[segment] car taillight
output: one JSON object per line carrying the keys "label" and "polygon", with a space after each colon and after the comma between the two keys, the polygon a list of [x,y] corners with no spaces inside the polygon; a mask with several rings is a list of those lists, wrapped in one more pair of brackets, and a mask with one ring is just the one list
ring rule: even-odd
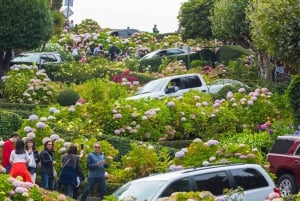
{"label": "car taillight", "polygon": [[283,197],[281,195],[280,189],[279,191],[279,188],[274,188],[274,190],[273,188],[274,192],[279,194],[281,196],[279,197]]}

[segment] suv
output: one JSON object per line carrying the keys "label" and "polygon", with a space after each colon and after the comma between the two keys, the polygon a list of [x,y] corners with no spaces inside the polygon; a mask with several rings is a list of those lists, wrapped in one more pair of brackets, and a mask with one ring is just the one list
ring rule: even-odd
{"label": "suv", "polygon": [[125,200],[129,197],[133,197],[137,200],[141,200],[154,201],[160,198],[169,196],[175,192],[204,191],[208,191],[222,199],[224,189],[235,189],[239,186],[244,189],[244,194],[240,196],[241,200],[247,201],[260,200],[265,200],[268,195],[276,190],[275,185],[270,177],[267,173],[261,166],[254,164],[228,164],[226,165],[219,165],[187,169],[171,172],[158,174],[134,180],[127,183],[115,191],[113,194],[118,200]]}
{"label": "suv", "polygon": [[11,60],[10,65],[11,66],[15,64],[24,64],[33,65],[33,64],[37,65],[39,69],[41,69],[43,64],[54,63],[63,63],[64,61],[64,60],[60,54],[56,52],[23,52],[25,53],[21,53],[15,57]]}
{"label": "suv", "polygon": [[300,136],[292,135],[286,135],[284,136],[278,136],[270,151],[267,155],[267,160],[270,164],[269,170],[276,175],[276,183],[282,195],[285,196],[290,194],[294,194],[298,193],[300,185]]}

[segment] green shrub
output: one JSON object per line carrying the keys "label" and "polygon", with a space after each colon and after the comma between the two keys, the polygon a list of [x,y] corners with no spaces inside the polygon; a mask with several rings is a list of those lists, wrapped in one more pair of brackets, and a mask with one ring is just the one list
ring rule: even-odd
{"label": "green shrub", "polygon": [[288,91],[287,91],[289,99],[290,104],[293,110],[294,120],[294,125],[296,129],[300,123],[300,76],[294,76],[289,86],[288,87]]}
{"label": "green shrub", "polygon": [[240,46],[236,45],[225,45],[221,47],[220,48],[216,54],[216,60],[219,62],[223,63],[227,65],[229,62],[230,61],[235,60],[239,58],[244,55],[249,55],[253,54],[251,51],[244,48]]}
{"label": "green shrub", "polygon": [[8,139],[8,138],[12,133],[17,131],[22,125],[22,120],[20,116],[15,113],[12,112],[7,110],[0,109],[0,129],[1,137],[4,139]]}
{"label": "green shrub", "polygon": [[66,106],[75,105],[76,101],[77,102],[80,97],[78,93],[71,89],[66,89],[62,91],[58,94],[57,98],[57,102],[62,106]]}

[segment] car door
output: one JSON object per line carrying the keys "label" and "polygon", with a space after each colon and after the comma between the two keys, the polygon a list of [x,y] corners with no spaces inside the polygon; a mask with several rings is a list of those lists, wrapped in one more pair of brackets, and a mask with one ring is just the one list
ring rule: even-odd
{"label": "car door", "polygon": [[266,180],[266,179],[264,175],[259,171],[253,168],[237,168],[239,169],[234,169],[230,170],[230,174],[231,174],[235,183],[233,187],[236,188],[239,186],[243,188],[243,195],[241,195],[242,200],[245,201],[252,201],[265,200],[269,194],[274,191],[273,190],[274,186],[269,184],[271,183]]}
{"label": "car door", "polygon": [[192,191],[192,190],[189,177],[186,177],[182,178],[172,182],[164,188],[162,192],[158,198],[167,197],[169,197],[172,193],[177,192],[187,192]]}

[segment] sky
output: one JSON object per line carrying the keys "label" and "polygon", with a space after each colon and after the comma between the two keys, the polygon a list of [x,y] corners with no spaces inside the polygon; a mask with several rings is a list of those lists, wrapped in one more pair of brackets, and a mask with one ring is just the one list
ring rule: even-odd
{"label": "sky", "polygon": [[99,24],[101,28],[121,29],[129,27],[137,29],[141,31],[145,31],[152,32],[152,29],[155,23],[159,31],[162,33],[175,32],[178,28],[178,22],[177,17],[180,9],[181,3],[188,1],[189,0],[73,0],[73,7],[70,7],[74,13],[69,18],[69,20],[73,20],[76,25],[85,19],[91,19],[95,20]]}

